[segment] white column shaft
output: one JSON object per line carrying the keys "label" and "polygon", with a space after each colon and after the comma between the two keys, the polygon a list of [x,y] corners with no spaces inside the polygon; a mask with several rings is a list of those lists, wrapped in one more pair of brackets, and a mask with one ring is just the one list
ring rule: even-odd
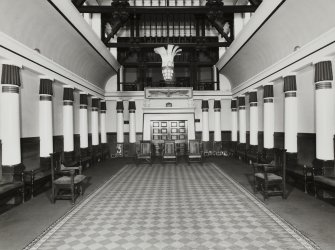
{"label": "white column shaft", "polygon": [[117,143],[123,143],[124,141],[124,120],[123,113],[117,113]]}
{"label": "white column shaft", "polygon": [[214,86],[214,90],[217,90],[217,69],[215,65],[213,67],[213,82],[215,82]]}
{"label": "white column shaft", "polygon": [[81,109],[79,110],[80,122],[79,126],[80,134],[80,148],[87,148],[88,146],[88,110],[86,109]]}
{"label": "white column shaft", "polygon": [[40,100],[39,103],[39,125],[40,147],[40,157],[50,157],[50,153],[53,153],[53,120],[52,115],[53,117],[52,108],[52,101],[48,100]]}
{"label": "white column shaft", "polygon": [[219,142],[221,141],[221,112],[219,111],[215,111],[214,114],[214,141]]}
{"label": "white column shaft", "polygon": [[64,151],[67,152],[72,152],[74,149],[74,131],[73,112],[73,106],[71,105],[64,105],[63,108],[63,127],[64,147]]}
{"label": "white column shaft", "polygon": [[101,139],[101,143],[107,143],[106,125],[106,113],[100,113],[100,129]]}
{"label": "white column shaft", "polygon": [[232,141],[237,141],[237,137],[238,123],[237,111],[232,111]]}
{"label": "white column shaft", "polygon": [[250,145],[258,145],[258,107],[256,106],[250,106]]}
{"label": "white column shaft", "polygon": [[285,100],[285,119],[284,117],[285,123],[285,149],[286,149],[288,153],[297,153],[297,124],[298,120],[297,105],[297,97],[286,97]]}
{"label": "white column shaft", "polygon": [[242,143],[246,143],[246,110],[244,109],[239,109],[239,142]]}
{"label": "white column shaft", "polygon": [[91,120],[92,136],[92,145],[97,146],[95,145],[99,145],[99,132],[98,111],[92,111],[91,114]]}
{"label": "white column shaft", "polygon": [[131,143],[135,143],[136,141],[136,128],[135,113],[129,113],[129,142]]}
{"label": "white column shaft", "polygon": [[315,91],[316,95],[316,114],[315,118],[316,132],[316,158],[322,160],[333,160],[334,158],[333,144],[334,128],[334,122],[333,99],[333,89],[319,89]]}
{"label": "white column shaft", "polygon": [[208,115],[208,111],[206,112],[202,112],[202,141],[206,142],[209,141],[209,132]]}
{"label": "white column shaft", "polygon": [[19,102],[19,93],[13,93],[3,92],[1,98],[1,124],[2,146],[2,165],[15,165],[21,163],[21,158],[20,135],[20,116],[19,109],[20,111]]}
{"label": "white column shaft", "polygon": [[272,102],[267,102],[269,103],[264,103],[264,148],[266,148],[270,149],[274,147],[274,103]]}

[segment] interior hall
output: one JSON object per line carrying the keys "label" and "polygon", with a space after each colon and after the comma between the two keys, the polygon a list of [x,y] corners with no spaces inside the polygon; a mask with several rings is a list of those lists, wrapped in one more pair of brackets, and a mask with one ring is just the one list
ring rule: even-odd
{"label": "interior hall", "polygon": [[330,0],[46,0],[0,0],[0,250],[71,249],[123,249],[195,249],[199,250],[214,249],[335,249],[335,217],[335,93],[333,88],[335,67],[335,1]]}

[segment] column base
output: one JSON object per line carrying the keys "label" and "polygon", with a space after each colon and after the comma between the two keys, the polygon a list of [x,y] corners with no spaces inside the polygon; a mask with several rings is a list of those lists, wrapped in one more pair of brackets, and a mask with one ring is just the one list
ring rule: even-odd
{"label": "column base", "polygon": [[260,161],[266,163],[268,163],[274,160],[274,155],[273,148],[263,148],[263,152],[262,152]]}
{"label": "column base", "polygon": [[89,148],[87,147],[85,148],[80,148],[80,155],[81,157],[85,157],[90,155]]}
{"label": "column base", "polygon": [[217,156],[219,156],[223,155],[222,148],[222,142],[220,141],[214,141],[213,146],[213,154]]}
{"label": "column base", "polygon": [[1,181],[7,183],[17,182],[21,182],[22,180],[22,174],[25,169],[25,166],[21,163],[14,165],[3,165],[2,168],[2,177]]}
{"label": "column base", "polygon": [[129,149],[128,156],[131,157],[136,157],[136,143],[129,143]]}
{"label": "column base", "polygon": [[74,151],[65,152],[64,150],[64,159],[63,159],[65,164],[68,163],[72,163],[74,160]]}
{"label": "column base", "polygon": [[202,141],[203,151],[203,153],[205,157],[213,155],[212,154],[211,147],[209,146],[211,146],[209,141]]}
{"label": "column base", "polygon": [[297,153],[286,153],[286,160],[287,168],[295,168],[297,165],[298,164]]}
{"label": "column base", "polygon": [[51,157],[40,157],[40,169],[46,170],[50,170],[51,168]]}
{"label": "column base", "polygon": [[246,151],[246,159],[251,165],[252,163],[253,162],[259,162],[260,154],[258,150],[258,145],[249,145]]}
{"label": "column base", "polygon": [[326,160],[314,159],[312,163],[314,168],[315,168],[316,173],[319,175],[329,176],[333,176],[335,171],[334,164],[334,160]]}

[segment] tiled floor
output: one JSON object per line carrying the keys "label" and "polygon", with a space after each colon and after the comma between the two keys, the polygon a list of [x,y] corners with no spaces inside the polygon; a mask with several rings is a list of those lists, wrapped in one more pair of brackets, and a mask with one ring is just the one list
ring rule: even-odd
{"label": "tiled floor", "polygon": [[316,247],[298,232],[270,211],[259,201],[241,186],[227,176],[212,162],[202,164],[172,164],[145,166],[128,165],[113,178],[74,208],[29,246],[28,249],[312,249]]}

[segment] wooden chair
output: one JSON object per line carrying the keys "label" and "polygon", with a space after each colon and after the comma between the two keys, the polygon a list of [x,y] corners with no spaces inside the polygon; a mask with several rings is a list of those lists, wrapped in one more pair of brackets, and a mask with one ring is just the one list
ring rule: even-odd
{"label": "wooden chair", "polygon": [[201,142],[198,140],[189,140],[189,149],[188,158],[188,162],[201,162],[202,160],[201,146]]}
{"label": "wooden chair", "polygon": [[313,162],[313,180],[315,196],[317,198],[325,198],[324,196],[324,192],[321,191],[323,191],[327,192],[331,195],[328,197],[334,197],[335,191],[335,169],[333,165],[333,162],[329,161],[324,163],[320,160],[316,159]]}
{"label": "wooden chair", "polygon": [[73,205],[78,194],[82,195],[83,191],[82,185],[84,180],[87,177],[81,174],[82,170],[82,166],[67,167],[62,163],[61,159],[61,155],[60,151],[55,153],[51,154],[51,165],[52,187],[52,191],[51,200],[53,204],[57,199],[70,199]]}
{"label": "wooden chair", "polygon": [[253,163],[254,173],[254,190],[255,194],[259,189],[261,191],[265,201],[270,196],[276,196],[280,195],[284,199],[286,199],[286,150],[282,149],[274,149],[274,160],[268,163]]}
{"label": "wooden chair", "polygon": [[140,150],[137,155],[137,161],[139,162],[144,161],[151,164],[151,142],[149,141],[141,141],[140,144]]}
{"label": "wooden chair", "polygon": [[163,162],[176,162],[177,160],[176,152],[175,147],[175,142],[170,140],[166,140],[165,142],[164,140],[163,158]]}

